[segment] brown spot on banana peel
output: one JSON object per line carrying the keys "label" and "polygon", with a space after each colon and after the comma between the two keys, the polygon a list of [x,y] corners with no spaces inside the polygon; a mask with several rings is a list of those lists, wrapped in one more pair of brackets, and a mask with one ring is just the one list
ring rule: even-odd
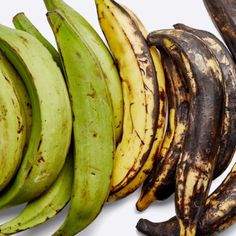
{"label": "brown spot on banana peel", "polygon": [[192,28],[183,24],[177,24],[173,26],[177,29],[181,29],[192,33],[200,38],[209,48],[216,57],[218,61],[222,71],[223,75],[223,80],[222,82],[224,90],[224,108],[222,114],[222,119],[223,123],[222,125],[220,145],[218,151],[217,157],[217,161],[214,172],[214,178],[218,177],[219,175],[223,173],[228,166],[231,161],[235,151],[236,139],[236,94],[236,69],[235,64],[228,50],[220,40],[215,36],[209,32]]}
{"label": "brown spot on banana peel", "polygon": [[148,38],[150,45],[156,45],[164,50],[171,55],[172,59],[183,73],[188,84],[190,96],[189,127],[185,137],[185,142],[182,154],[178,163],[176,174],[176,212],[180,227],[181,235],[193,235],[196,230],[198,220],[202,212],[202,208],[205,204],[211,181],[216,157],[216,152],[218,148],[218,139],[219,133],[218,128],[221,124],[221,106],[223,98],[221,85],[222,77],[221,71],[218,62],[205,44],[194,35],[184,31],[178,30],[160,30],[150,34]]}
{"label": "brown spot on banana peel", "polygon": [[[204,211],[200,219],[198,226],[196,236],[206,236],[214,234],[223,230],[231,226],[236,222],[236,163],[232,170],[227,176],[219,187],[208,197]],[[153,236],[180,236],[179,230],[180,231],[178,220],[175,216],[167,221],[158,223],[154,223],[144,219],[140,219],[136,227],[140,231],[146,235]]]}
{"label": "brown spot on banana peel", "polygon": [[231,0],[204,0],[204,3],[211,18],[216,27],[233,55],[234,61],[236,61],[236,9],[235,2]]}

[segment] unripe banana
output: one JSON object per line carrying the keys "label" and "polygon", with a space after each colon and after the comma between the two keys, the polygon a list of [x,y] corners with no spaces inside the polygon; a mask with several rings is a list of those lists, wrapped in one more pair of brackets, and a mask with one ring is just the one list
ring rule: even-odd
{"label": "unripe banana", "polygon": [[69,23],[59,11],[50,11],[47,16],[56,39],[58,47],[64,66],[64,70],[67,77],[67,83],[70,95],[74,120],[73,121],[74,149],[74,154],[75,158],[74,165],[74,176],[72,194],[70,206],[68,214],[64,223],[54,235],[67,236],[74,235],[82,230],[95,219],[101,210],[109,194],[113,162],[114,144],[113,121],[113,115],[109,92],[107,88],[103,72],[101,69],[93,52],[79,32]]}
{"label": "unripe banana", "polygon": [[1,209],[34,199],[49,188],[56,178],[64,164],[68,149],[70,144],[72,123],[71,111],[69,98],[64,79],[59,69],[53,60],[51,55],[45,47],[36,39],[27,33],[0,25],[0,48],[9,60],[14,66],[24,81],[32,103],[32,130],[29,143],[21,165],[15,178],[11,185],[0,197],[0,207]]}
{"label": "unripe banana", "polygon": [[84,42],[88,44],[94,54],[94,59],[101,68],[110,94],[112,104],[114,120],[115,134],[117,143],[120,139],[122,134],[123,114],[123,99],[120,78],[116,66],[112,57],[108,49],[100,37],[91,25],[76,11],[68,5],[62,0],[44,0],[45,5],[49,11],[54,10],[59,10],[73,26],[78,33],[83,37]]}
{"label": "unripe banana", "polygon": [[98,15],[100,24],[112,52],[118,65],[122,81],[122,86],[124,98],[124,119],[122,139],[115,152],[113,173],[112,178],[112,184],[110,201],[115,200],[112,195],[119,191],[132,181],[142,168],[150,153],[154,140],[156,134],[159,109],[158,105],[158,90],[156,73],[149,49],[143,36],[136,24],[130,17],[128,13],[116,2],[108,0],[97,0],[96,2]]}
{"label": "unripe banana", "polygon": [[183,151],[177,166],[176,175],[176,200],[175,198],[176,213],[180,226],[180,236],[194,236],[196,233],[196,227],[206,201],[211,181],[216,160],[216,153],[218,146],[219,126],[221,129],[221,115],[223,98],[222,87],[222,74],[218,62],[210,51],[201,40],[192,34],[181,30],[162,30],[150,33],[148,37],[150,45],[156,45],[166,51],[172,58],[184,75],[189,89],[190,97],[189,122],[189,127],[186,133]]}

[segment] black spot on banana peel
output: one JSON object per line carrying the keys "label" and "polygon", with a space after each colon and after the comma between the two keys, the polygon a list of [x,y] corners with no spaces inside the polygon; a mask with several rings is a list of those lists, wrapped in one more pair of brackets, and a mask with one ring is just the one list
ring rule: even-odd
{"label": "black spot on banana peel", "polygon": [[[204,210],[199,222],[197,230],[197,236],[207,236],[223,230],[233,225],[236,221],[236,163],[231,171],[227,176],[220,186],[208,197]],[[179,226],[177,218],[174,217],[165,222],[157,223],[151,222],[145,219],[140,219],[136,227],[138,230],[146,235],[153,236],[179,236]]]}
{"label": "black spot on banana peel", "polygon": [[185,134],[188,127],[188,114],[189,110],[188,93],[188,89],[183,76],[178,70],[172,60],[171,57],[162,50],[160,50],[162,58],[162,63],[164,68],[166,81],[166,88],[168,96],[168,106],[169,112],[167,129],[160,153],[159,154],[155,164],[149,176],[144,183],[142,188],[141,195],[136,205],[137,209],[141,211],[148,207],[154,200],[163,200],[169,197],[175,190],[175,171],[177,163],[183,147]]}
{"label": "black spot on banana peel", "polygon": [[236,61],[236,5],[234,0],[204,0],[204,3],[211,18],[216,27],[221,35],[232,54],[235,61]]}
{"label": "black spot on banana peel", "polygon": [[224,105],[222,113],[222,125],[220,145],[218,151],[216,164],[213,177],[215,178],[222,174],[228,166],[231,161],[235,151],[236,139],[236,76],[236,67],[234,62],[228,50],[220,40],[215,36],[209,32],[192,28],[188,26],[181,24],[176,24],[174,27],[177,29],[185,30],[197,36],[208,46],[211,51],[215,56],[219,63],[223,76],[223,81],[222,81],[224,92]]}
{"label": "black spot on banana peel", "polygon": [[174,62],[182,72],[185,77],[189,89],[190,99],[189,122],[189,127],[186,133],[184,147],[176,169],[176,192],[175,201],[177,218],[180,225],[180,233],[182,236],[195,235],[197,224],[206,201],[210,185],[215,164],[216,154],[218,147],[219,126],[221,127],[221,106],[223,99],[222,87],[221,83],[222,79],[222,74],[219,65],[217,61],[211,52],[201,40],[192,34],[181,30],[160,30],[149,34],[148,39],[150,45],[155,45],[164,50],[171,56]]}

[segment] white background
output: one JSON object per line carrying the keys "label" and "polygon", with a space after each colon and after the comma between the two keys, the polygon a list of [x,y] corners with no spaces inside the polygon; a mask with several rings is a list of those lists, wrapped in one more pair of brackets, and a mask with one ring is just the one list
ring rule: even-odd
{"label": "white background", "polygon": [[[103,208],[102,212],[92,224],[79,234],[82,236],[105,236],[109,235],[116,236],[129,236],[142,235],[136,231],[135,226],[139,218],[147,218],[153,221],[163,221],[168,219],[174,215],[174,207],[173,196],[165,202],[157,202],[148,208],[145,212],[141,213],[137,212],[135,208],[135,203],[139,195],[139,191],[137,191],[129,197],[112,204],[107,205]],[[138,1],[124,0],[119,0],[119,2],[131,8],[139,17],[149,31],[164,28],[171,28],[173,24],[180,22],[198,28],[207,30],[219,36],[211,21],[203,4],[202,0],[195,1],[183,0],[174,1],[170,0],[161,1],[155,0]],[[2,2],[0,10],[0,23],[10,26],[12,26],[11,20],[13,16],[19,12],[23,11],[49,40],[54,43],[54,39],[49,27],[45,16],[46,10],[42,0],[9,0]],[[98,24],[94,1],[90,0],[78,1],[67,0],[65,1],[76,9],[96,28],[100,35],[102,34]],[[16,234],[20,236],[44,236],[51,235],[59,226],[62,222],[65,216],[67,208],[65,208],[57,217],[40,226],[28,231]],[[19,213],[24,205],[0,212],[0,223],[3,223]],[[229,229],[219,235],[226,236],[236,236],[236,224]],[[226,174],[225,173],[213,183],[211,191],[222,181]],[[226,172],[230,170],[231,165]]]}

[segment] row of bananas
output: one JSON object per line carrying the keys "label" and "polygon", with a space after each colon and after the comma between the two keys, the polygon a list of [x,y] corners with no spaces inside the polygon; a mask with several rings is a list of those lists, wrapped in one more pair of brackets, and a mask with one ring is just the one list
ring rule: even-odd
{"label": "row of bananas", "polygon": [[[176,24],[174,29],[159,30],[149,34],[140,20],[130,9],[111,0],[95,0],[99,22],[108,44],[109,49],[89,23],[77,12],[62,0],[43,0],[47,9],[47,18],[55,37],[58,50],[56,50],[22,12],[13,17],[14,29],[0,25],[0,133],[0,167],[0,210],[27,202],[26,206],[18,216],[0,226],[0,235],[9,235],[32,228],[52,218],[69,203],[68,213],[63,224],[53,235],[64,236],[74,236],[88,226],[98,215],[107,201],[111,203],[127,196],[142,186],[141,193],[136,205],[137,210],[142,211],[156,200],[164,200],[175,192],[176,216],[165,222],[155,223],[142,219],[137,223],[137,229],[147,235],[189,236],[213,234],[226,228],[236,222],[236,167],[234,167],[220,186],[208,197],[212,180],[222,174],[231,162],[236,147],[236,69],[234,60],[222,42],[209,32],[194,29],[182,24]],[[208,7],[214,6],[214,10],[208,10],[217,16],[216,7],[225,1],[205,1]],[[228,13],[228,18],[235,12],[231,9]],[[227,35],[227,39],[233,40],[233,36]]]}

